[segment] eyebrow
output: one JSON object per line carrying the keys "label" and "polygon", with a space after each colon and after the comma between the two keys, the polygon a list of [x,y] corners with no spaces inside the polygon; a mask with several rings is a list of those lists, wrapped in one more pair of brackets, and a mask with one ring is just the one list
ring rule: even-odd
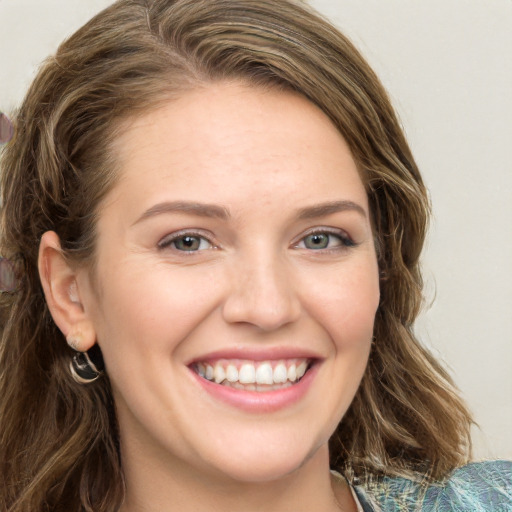
{"label": "eyebrow", "polygon": [[203,217],[211,217],[225,220],[229,218],[230,214],[226,208],[217,205],[184,201],[166,201],[153,206],[144,212],[134,224],[136,224],[148,218],[165,213],[187,213]]}
{"label": "eyebrow", "polygon": [[367,214],[364,208],[358,204],[354,202],[346,200],[339,201],[335,201],[327,202],[303,208],[298,211],[298,219],[312,219],[340,212],[349,211],[354,211],[366,218]]}
{"label": "eyebrow", "polygon": [[[223,220],[228,220],[231,216],[227,208],[218,205],[212,204],[182,201],[167,201],[154,205],[143,213],[134,224],[136,224],[146,219],[165,213],[180,213],[191,214],[203,217],[217,218]],[[358,204],[351,201],[343,200],[322,203],[299,209],[296,214],[300,220],[312,219],[340,212],[349,211],[354,211],[367,218],[366,210]]]}

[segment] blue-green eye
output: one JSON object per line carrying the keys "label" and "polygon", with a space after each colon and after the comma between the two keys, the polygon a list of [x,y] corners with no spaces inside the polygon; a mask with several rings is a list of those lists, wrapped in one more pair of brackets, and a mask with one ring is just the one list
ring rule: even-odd
{"label": "blue-green eye", "polygon": [[339,247],[350,247],[355,245],[353,241],[345,235],[327,232],[316,232],[305,236],[299,243],[297,247],[314,250],[318,250],[335,249]]}
{"label": "blue-green eye", "polygon": [[304,238],[304,244],[306,248],[311,249],[324,249],[328,248],[332,237],[333,236],[325,233],[315,233],[308,236]]}
{"label": "blue-green eye", "polygon": [[160,249],[169,248],[185,252],[195,252],[211,248],[212,244],[205,238],[201,236],[193,234],[181,234],[183,235],[173,236],[165,239],[158,245]]}

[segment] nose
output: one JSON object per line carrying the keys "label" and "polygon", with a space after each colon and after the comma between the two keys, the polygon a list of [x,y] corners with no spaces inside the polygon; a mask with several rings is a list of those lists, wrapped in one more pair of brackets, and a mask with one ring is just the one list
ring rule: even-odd
{"label": "nose", "polygon": [[231,268],[230,289],[223,305],[223,316],[226,322],[251,324],[264,331],[272,331],[297,320],[300,315],[301,309],[300,301],[296,291],[292,272],[289,265],[279,259],[259,254],[261,255],[253,255],[245,261],[239,263]]}

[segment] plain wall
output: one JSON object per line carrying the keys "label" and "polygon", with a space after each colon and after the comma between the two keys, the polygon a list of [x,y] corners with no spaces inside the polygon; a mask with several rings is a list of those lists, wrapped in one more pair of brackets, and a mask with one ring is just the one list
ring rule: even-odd
{"label": "plain wall", "polygon": [[[477,458],[500,457],[512,458],[512,232],[512,176],[510,158],[512,143],[512,2],[508,0],[315,0],[310,3],[321,11],[348,35],[368,59],[389,91],[431,194],[434,218],[424,257],[427,302],[435,301],[418,321],[418,335],[446,363],[473,411],[482,431],[475,431],[475,454]],[[57,45],[95,13],[110,4],[111,0],[0,0],[0,110],[9,113],[21,100],[40,62],[56,49]]]}

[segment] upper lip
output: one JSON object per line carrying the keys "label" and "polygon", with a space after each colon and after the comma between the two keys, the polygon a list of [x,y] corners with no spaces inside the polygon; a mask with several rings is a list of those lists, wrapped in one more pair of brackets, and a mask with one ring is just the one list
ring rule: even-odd
{"label": "upper lip", "polygon": [[233,359],[256,361],[269,361],[293,359],[303,359],[316,360],[323,359],[321,355],[313,351],[302,349],[295,347],[270,347],[266,348],[256,347],[238,347],[236,348],[222,349],[206,353],[192,359],[186,364],[189,366],[201,362],[212,361],[222,359],[228,360]]}

